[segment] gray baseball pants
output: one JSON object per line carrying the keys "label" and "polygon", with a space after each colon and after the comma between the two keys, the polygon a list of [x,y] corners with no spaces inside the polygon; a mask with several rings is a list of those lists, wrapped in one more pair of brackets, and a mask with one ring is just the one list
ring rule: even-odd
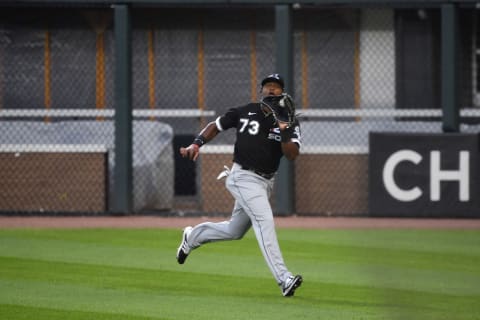
{"label": "gray baseball pants", "polygon": [[226,187],[233,196],[235,200],[233,211],[230,220],[217,223],[207,222],[195,226],[188,237],[188,243],[192,249],[196,248],[206,243],[218,241],[241,239],[252,225],[257,240],[265,260],[269,268],[279,285],[283,283],[291,274],[286,267],[279,246],[276,234],[272,210],[268,199],[273,187],[273,179],[268,180],[250,171],[241,169],[240,165],[234,164],[231,171],[226,180]]}

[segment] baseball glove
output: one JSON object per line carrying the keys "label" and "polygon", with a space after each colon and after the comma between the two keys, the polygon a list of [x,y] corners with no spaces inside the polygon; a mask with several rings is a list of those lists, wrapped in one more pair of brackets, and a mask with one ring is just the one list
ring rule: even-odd
{"label": "baseball glove", "polygon": [[287,127],[291,127],[295,121],[295,104],[291,96],[285,93],[281,95],[275,96],[267,96],[261,99],[261,104],[265,106],[273,115],[277,122],[282,122],[287,123]]}

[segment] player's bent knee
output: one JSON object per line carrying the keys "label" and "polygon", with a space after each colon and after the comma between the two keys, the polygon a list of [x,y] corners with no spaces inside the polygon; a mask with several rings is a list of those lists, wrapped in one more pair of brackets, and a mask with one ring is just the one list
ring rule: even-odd
{"label": "player's bent knee", "polygon": [[232,234],[232,240],[239,240],[243,238],[244,234]]}

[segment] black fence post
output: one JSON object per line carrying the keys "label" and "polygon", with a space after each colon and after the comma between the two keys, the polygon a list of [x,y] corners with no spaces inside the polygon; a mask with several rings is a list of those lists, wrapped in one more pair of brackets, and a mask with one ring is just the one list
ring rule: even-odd
{"label": "black fence post", "polygon": [[130,9],[128,5],[122,4],[114,5],[114,17],[115,21],[114,26],[115,48],[115,121],[115,165],[114,172],[113,201],[111,210],[113,213],[126,214],[131,213],[132,209],[133,189],[132,158],[132,75]]}
{"label": "black fence post", "polygon": [[443,123],[442,128],[444,132],[458,132],[459,130],[458,79],[457,69],[458,65],[457,60],[457,54],[458,20],[458,11],[455,4],[451,3],[443,3],[441,10],[441,86],[442,90],[441,99],[443,114]]}
{"label": "black fence post", "polygon": [[[293,74],[293,48],[292,11],[290,5],[275,5],[275,34],[277,47],[276,56],[276,71],[284,77],[285,83],[286,91],[293,96],[294,91]],[[295,209],[294,167],[292,162],[284,158],[282,158],[276,179],[275,188],[275,215],[286,215],[294,213]]]}

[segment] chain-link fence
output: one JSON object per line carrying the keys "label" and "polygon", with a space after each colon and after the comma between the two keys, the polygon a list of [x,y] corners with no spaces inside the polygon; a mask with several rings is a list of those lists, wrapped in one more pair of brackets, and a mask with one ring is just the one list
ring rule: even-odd
{"label": "chain-link fence", "polygon": [[[439,8],[419,9],[385,7],[327,8],[295,6],[292,12],[293,30],[293,88],[286,89],[295,96],[302,127],[302,153],[295,163],[295,213],[312,215],[365,215],[368,210],[368,133],[374,131],[442,133],[441,90],[441,13]],[[113,192],[115,163],[114,86],[114,19],[112,8],[50,7],[4,7],[0,12],[0,212],[108,212],[116,196]],[[226,214],[230,212],[234,201],[216,177],[223,165],[231,165],[235,132],[224,132],[202,149],[202,157],[196,164],[180,158],[177,149],[190,143],[203,126],[232,107],[258,100],[261,78],[276,71],[275,7],[177,7],[132,8],[132,29],[133,177],[133,209],[135,213],[150,212]],[[458,32],[458,56],[459,96],[462,119],[461,132],[479,133],[477,124],[479,43],[477,9],[460,9],[461,22]]]}

